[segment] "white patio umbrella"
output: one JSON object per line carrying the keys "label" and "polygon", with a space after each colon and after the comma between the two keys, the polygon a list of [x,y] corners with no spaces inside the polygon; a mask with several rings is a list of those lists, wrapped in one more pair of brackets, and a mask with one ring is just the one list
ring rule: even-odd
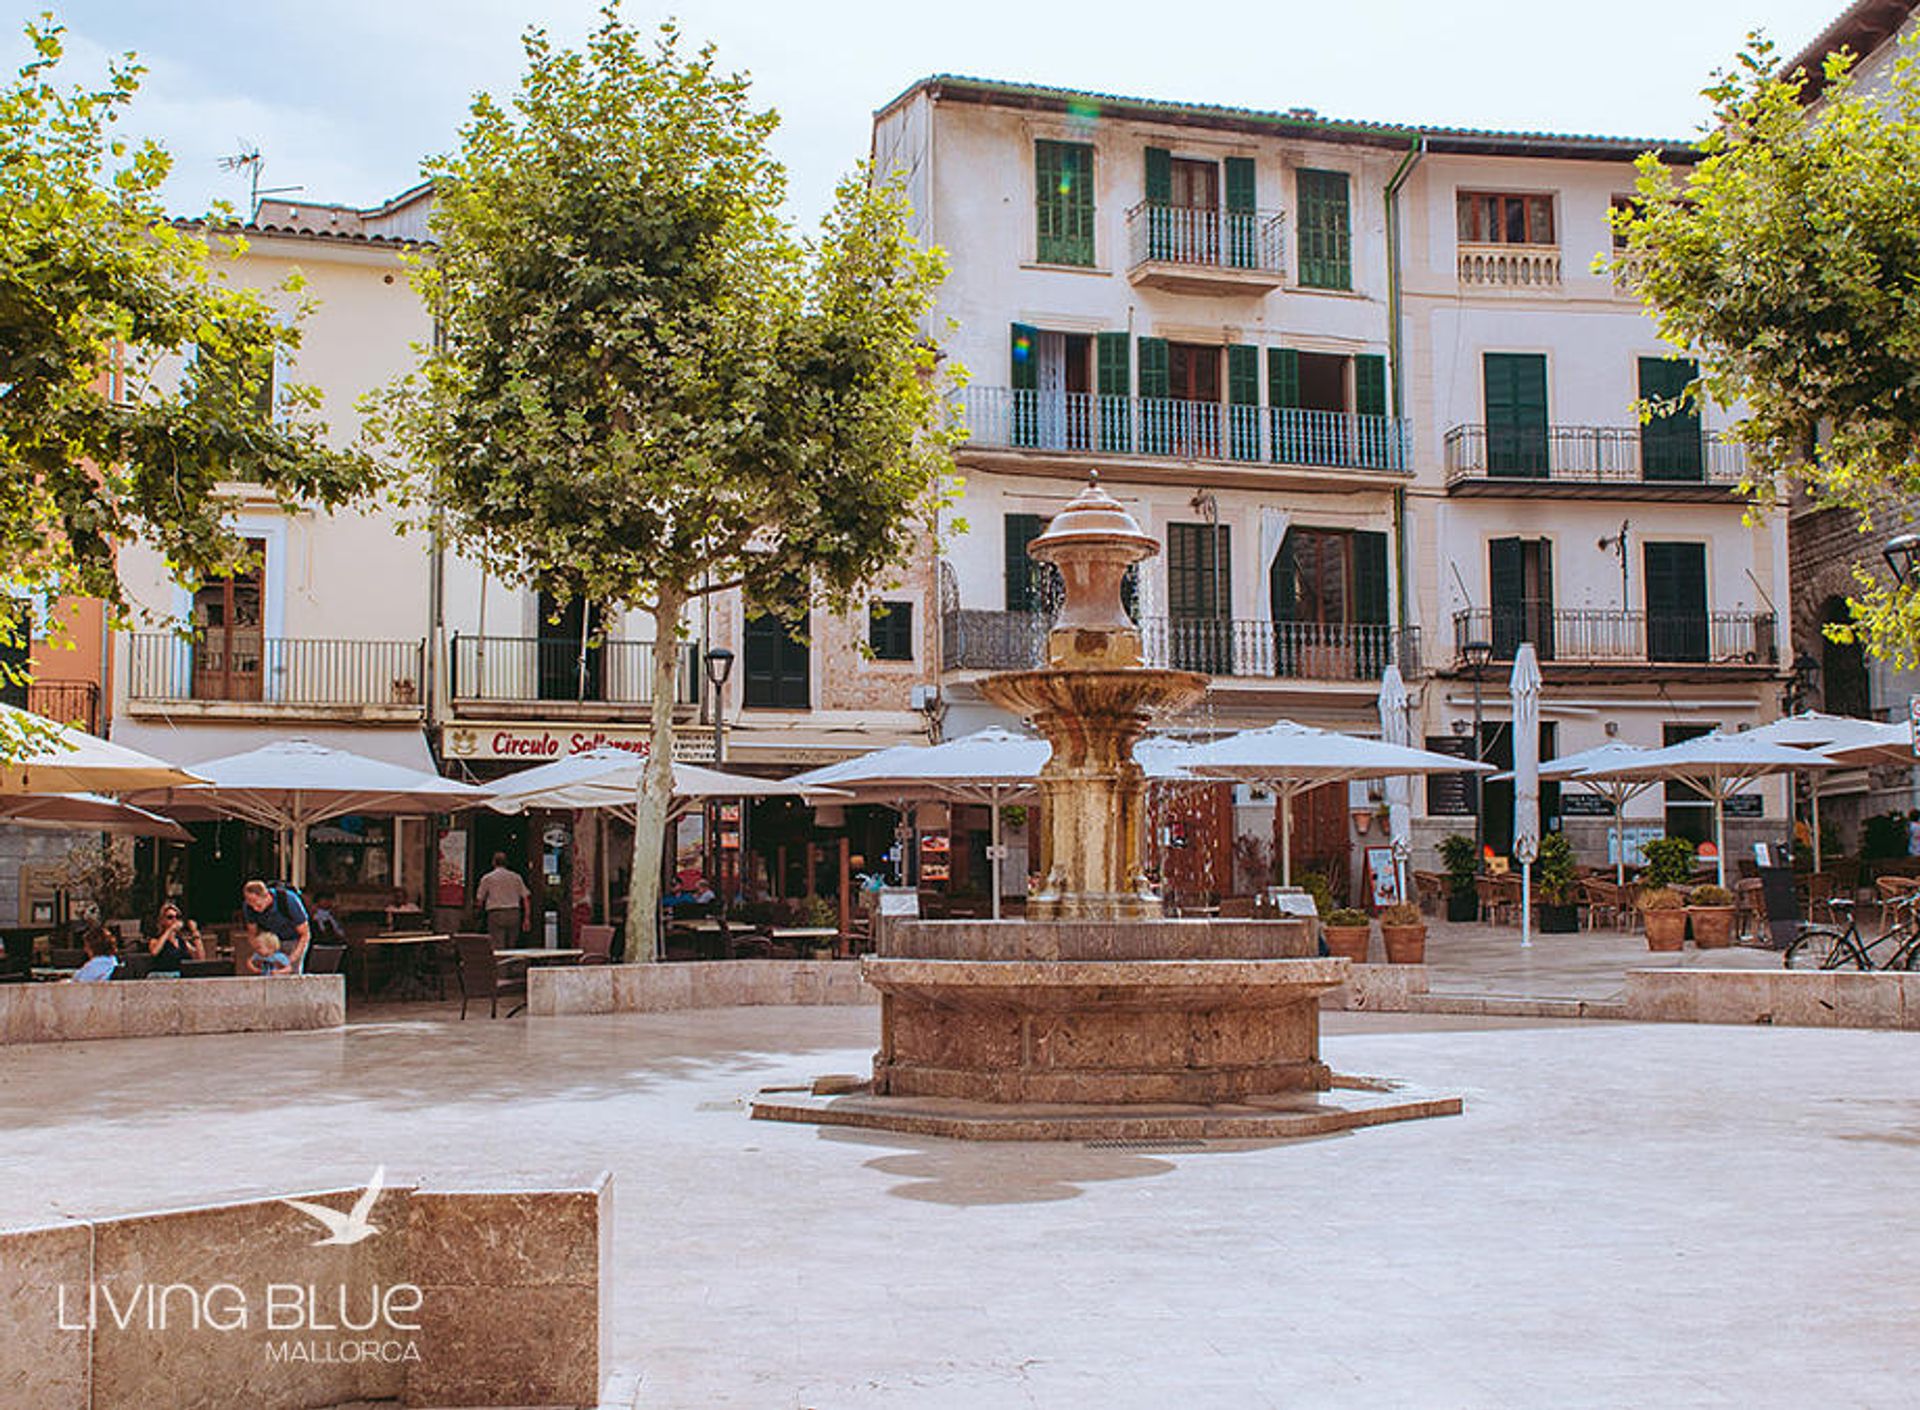
{"label": "white patio umbrella", "polygon": [[1291,802],[1297,796],[1329,782],[1460,772],[1491,773],[1490,765],[1422,750],[1314,728],[1283,720],[1265,728],[1246,731],[1191,748],[1181,765],[1196,776],[1257,783],[1273,791],[1281,811],[1283,883],[1291,885]]}
{"label": "white patio umbrella", "polygon": [[[1833,760],[1836,750],[1852,746],[1867,750],[1870,755],[1881,753],[1891,736],[1907,754],[1907,762],[1912,762],[1910,727],[1888,725],[1878,722],[1806,710],[1745,732],[1747,737],[1778,745],[1815,751]],[[1821,870],[1823,862],[1820,834],[1820,780],[1816,771],[1810,785],[1811,827],[1815,871]],[[1861,762],[1878,762],[1871,758]]]}
{"label": "white patio umbrella", "polygon": [[178,841],[191,841],[191,833],[169,818],[99,794],[71,793],[35,795],[0,795],[0,823],[44,829],[62,829],[110,833]]}
{"label": "white patio umbrella", "polygon": [[108,741],[10,705],[0,704],[0,769],[0,795],[44,794],[86,792],[121,792],[197,782],[199,775],[149,755]]}
{"label": "white patio umbrella", "polygon": [[1531,865],[1538,855],[1540,839],[1539,789],[1540,785],[1539,722],[1542,679],[1533,643],[1524,641],[1518,648],[1510,678],[1511,734],[1514,770],[1513,852],[1522,862],[1522,947],[1531,945]]}
{"label": "white patio umbrella", "polygon": [[1914,749],[1911,725],[1866,721],[1852,721],[1856,728],[1848,740],[1821,747],[1818,752],[1834,763],[1846,767],[1913,767],[1920,764]]}
{"label": "white patio umbrella", "polygon": [[[601,747],[516,773],[491,785],[487,806],[510,816],[534,809],[613,810],[630,820],[647,758],[629,750]],[[690,802],[707,798],[793,796],[849,797],[843,790],[800,788],[793,779],[778,780],[725,772],[675,761],[673,768],[674,814],[683,813]]]}
{"label": "white patio umbrella", "polygon": [[1807,752],[1751,739],[1748,734],[1715,732],[1660,749],[1647,751],[1636,758],[1585,769],[1578,778],[1657,782],[1672,780],[1688,784],[1709,797],[1713,805],[1718,882],[1725,886],[1724,806],[1726,799],[1760,778],[1812,767],[1832,767],[1830,760],[1823,765]]}
{"label": "white patio umbrella", "polygon": [[290,879],[295,886],[304,886],[307,855],[306,832],[312,825],[349,814],[404,815],[461,810],[487,801],[489,791],[437,775],[295,738],[194,765],[203,782],[136,793],[132,801],[184,815],[199,814],[240,818],[290,835]]}
{"label": "white patio umbrella", "polygon": [[[1378,705],[1383,743],[1413,748],[1414,732],[1411,701],[1398,665],[1390,663],[1384,671]],[[1389,835],[1395,863],[1399,894],[1403,901],[1407,898],[1407,866],[1411,853],[1411,780],[1406,774],[1388,776],[1387,782]]]}
{"label": "white patio umbrella", "polygon": [[1616,859],[1616,884],[1624,884],[1624,850],[1623,817],[1626,804],[1655,785],[1653,780],[1617,779],[1587,776],[1587,770],[1635,761],[1650,752],[1647,748],[1619,743],[1610,743],[1544,762],[1540,767],[1541,780],[1575,784],[1608,800],[1613,810],[1612,834]]}

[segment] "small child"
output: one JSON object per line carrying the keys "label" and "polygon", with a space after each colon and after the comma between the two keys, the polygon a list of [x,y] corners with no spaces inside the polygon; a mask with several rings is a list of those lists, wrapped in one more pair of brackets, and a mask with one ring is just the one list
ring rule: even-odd
{"label": "small child", "polygon": [[253,974],[272,977],[290,971],[290,962],[287,956],[280,951],[278,937],[270,931],[258,930],[252,938],[253,953],[248,960],[248,966]]}

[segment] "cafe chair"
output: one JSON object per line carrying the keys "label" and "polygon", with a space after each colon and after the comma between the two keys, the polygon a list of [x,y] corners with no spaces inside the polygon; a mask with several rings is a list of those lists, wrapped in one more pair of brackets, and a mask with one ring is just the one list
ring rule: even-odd
{"label": "cafe chair", "polygon": [[342,945],[310,945],[306,955],[304,972],[308,974],[339,974],[341,970],[347,947]]}
{"label": "cafe chair", "polygon": [[461,994],[461,1020],[465,1019],[469,1002],[484,996],[490,1000],[490,1018],[498,1018],[498,1002],[501,997],[519,997],[521,1002],[509,1010],[509,1018],[526,1007],[528,980],[524,966],[511,961],[502,961],[495,955],[490,936],[483,934],[463,933],[453,936],[457,959],[456,973]]}
{"label": "cafe chair", "polygon": [[50,950],[50,959],[52,967],[59,969],[78,969],[86,962],[87,954],[84,948],[73,948],[55,947]]}
{"label": "cafe chair", "polygon": [[583,925],[579,932],[579,945],[583,952],[578,961],[580,965],[598,965],[611,963],[611,949],[615,933],[614,927],[610,925]]}

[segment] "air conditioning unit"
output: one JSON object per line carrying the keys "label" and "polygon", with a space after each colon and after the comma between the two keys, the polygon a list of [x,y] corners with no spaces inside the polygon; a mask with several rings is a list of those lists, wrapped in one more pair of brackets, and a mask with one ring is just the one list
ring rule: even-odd
{"label": "air conditioning unit", "polygon": [[919,684],[911,687],[910,700],[911,708],[916,711],[927,711],[936,707],[939,700],[939,689],[937,685]]}

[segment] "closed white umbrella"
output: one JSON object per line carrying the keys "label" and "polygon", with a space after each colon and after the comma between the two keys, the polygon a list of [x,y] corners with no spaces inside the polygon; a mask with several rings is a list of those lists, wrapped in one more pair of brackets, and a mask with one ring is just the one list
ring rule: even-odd
{"label": "closed white umbrella", "polygon": [[353,814],[403,815],[455,811],[486,802],[489,792],[456,780],[295,738],[194,765],[203,782],[136,793],[132,801],[188,816],[196,813],[240,818],[290,834],[290,879],[296,887],[305,885],[307,828],[333,818]]}
{"label": "closed white umbrella", "polygon": [[106,832],[122,835],[159,838],[174,841],[191,841],[191,833],[169,818],[98,794],[77,793],[36,795],[0,795],[0,823],[35,828]]}
{"label": "closed white umbrella", "polygon": [[1727,799],[1760,778],[1812,767],[1833,767],[1804,751],[1750,739],[1747,734],[1715,732],[1657,750],[1650,750],[1633,759],[1585,769],[1580,778],[1655,782],[1672,780],[1685,783],[1710,797],[1713,809],[1718,881],[1725,886],[1724,804]]}
{"label": "closed white umbrella", "polygon": [[1540,836],[1539,790],[1540,786],[1539,721],[1542,681],[1535,650],[1530,641],[1519,645],[1510,678],[1511,734],[1514,769],[1513,853],[1522,862],[1522,947],[1531,945],[1531,865],[1538,855]]}
{"label": "closed white umbrella", "polygon": [[10,705],[0,704],[0,795],[106,792],[116,793],[197,782],[198,775],[160,759],[64,725]]}
{"label": "closed white umbrella", "polygon": [[1281,812],[1283,883],[1291,885],[1291,802],[1299,795],[1330,782],[1458,772],[1490,773],[1490,766],[1432,752],[1314,728],[1283,720],[1262,729],[1246,731],[1192,747],[1181,763],[1192,775],[1260,784],[1273,792]]}
{"label": "closed white umbrella", "polygon": [[[1378,709],[1383,743],[1413,748],[1414,734],[1411,702],[1398,664],[1389,664],[1383,674]],[[1411,781],[1408,775],[1398,774],[1387,778],[1389,836],[1395,862],[1399,893],[1402,900],[1407,898],[1407,866],[1411,852]]]}

